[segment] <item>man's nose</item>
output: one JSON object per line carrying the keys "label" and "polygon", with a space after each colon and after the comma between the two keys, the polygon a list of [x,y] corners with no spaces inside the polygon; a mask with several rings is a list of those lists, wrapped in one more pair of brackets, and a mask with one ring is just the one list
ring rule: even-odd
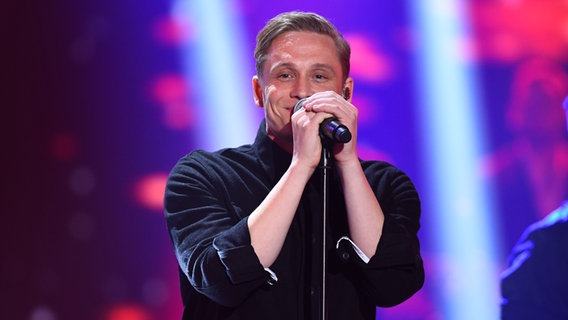
{"label": "man's nose", "polygon": [[295,82],[293,88],[291,92],[291,96],[300,99],[308,97],[313,94],[310,84],[309,80],[305,79],[301,77],[298,77]]}

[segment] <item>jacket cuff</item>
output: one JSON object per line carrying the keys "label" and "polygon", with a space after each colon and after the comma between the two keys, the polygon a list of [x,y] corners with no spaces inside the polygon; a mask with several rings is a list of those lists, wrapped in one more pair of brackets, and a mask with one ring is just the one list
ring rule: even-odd
{"label": "jacket cuff", "polygon": [[213,246],[217,253],[223,265],[230,280],[234,284],[238,284],[250,281],[262,279],[268,280],[270,277],[269,273],[263,268],[251,244],[250,236],[247,224],[247,219],[243,219],[228,231],[222,233],[213,240]]}
{"label": "jacket cuff", "polygon": [[368,263],[370,259],[351,239],[346,236],[342,236],[337,242],[336,245],[336,249],[340,252],[340,256],[343,260],[347,260],[349,259],[349,255],[347,251],[343,251],[341,248],[344,246],[350,246],[351,248],[359,258],[360,260],[366,264]]}

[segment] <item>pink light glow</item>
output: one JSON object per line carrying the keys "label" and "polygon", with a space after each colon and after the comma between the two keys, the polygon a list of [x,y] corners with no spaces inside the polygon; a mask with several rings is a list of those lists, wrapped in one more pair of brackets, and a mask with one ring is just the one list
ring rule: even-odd
{"label": "pink light glow", "polygon": [[104,320],[151,320],[152,318],[149,312],[143,307],[138,305],[130,304],[119,305],[115,306],[110,309],[105,313]]}
{"label": "pink light glow", "polygon": [[480,58],[486,58],[501,61],[516,61],[528,56],[539,56],[562,60],[566,58],[566,52],[568,48],[568,3],[564,1],[553,1],[526,0],[515,3],[504,1],[472,2],[470,10],[476,34],[476,43]]}
{"label": "pink light glow", "polygon": [[384,81],[391,78],[393,72],[391,63],[386,55],[378,49],[376,48],[371,39],[364,35],[360,34],[353,34],[345,36],[350,45],[352,50],[351,67],[351,74],[355,77],[367,81]]}
{"label": "pink light glow", "polygon": [[154,34],[157,39],[161,42],[165,44],[172,45],[179,45],[187,41],[191,41],[194,36],[194,29],[189,20],[177,20],[171,17],[163,17],[156,22],[153,27]]}
{"label": "pink light glow", "polygon": [[134,198],[139,204],[146,208],[160,213],[161,214],[163,210],[163,199],[166,182],[168,175],[165,173],[156,173],[152,174],[149,174],[137,181],[134,187]]}
{"label": "pink light glow", "polygon": [[191,92],[189,83],[182,75],[176,74],[166,74],[156,78],[152,86],[152,93],[154,100],[163,108],[163,121],[165,125],[171,128],[180,130],[190,128],[195,122],[196,118],[194,111],[189,101]]}

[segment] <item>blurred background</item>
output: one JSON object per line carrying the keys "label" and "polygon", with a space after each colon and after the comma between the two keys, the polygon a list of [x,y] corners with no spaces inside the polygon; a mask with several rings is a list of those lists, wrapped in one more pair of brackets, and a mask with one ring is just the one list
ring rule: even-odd
{"label": "blurred background", "polygon": [[568,193],[568,145],[562,101],[568,92],[568,1],[557,0],[389,1],[320,1],[214,0],[120,1],[96,0],[21,1],[0,3],[1,62],[0,77],[2,186],[0,206],[0,318],[39,320],[80,319],[121,320],[180,319],[181,311],[176,265],[161,208],[166,175],[178,159],[195,148],[212,150],[251,142],[264,112],[253,104],[250,80],[255,73],[253,54],[256,33],[272,16],[287,10],[315,11],[331,20],[352,45],[352,76],[355,80],[354,103],[360,110],[359,146],[361,158],[387,160],[404,170],[415,183],[423,202],[421,241],[427,275],[424,288],[409,300],[394,308],[378,309],[377,319],[394,320],[425,319],[498,319],[499,275],[506,267],[507,255],[524,228],[558,206]]}

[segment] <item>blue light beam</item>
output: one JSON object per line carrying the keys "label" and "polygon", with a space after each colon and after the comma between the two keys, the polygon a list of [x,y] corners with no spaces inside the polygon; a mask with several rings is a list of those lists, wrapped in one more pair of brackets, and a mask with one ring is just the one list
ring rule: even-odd
{"label": "blue light beam", "polygon": [[459,320],[499,319],[498,305],[499,281],[497,267],[497,244],[495,239],[491,187],[482,177],[479,164],[485,140],[483,124],[480,120],[478,97],[474,67],[468,62],[462,50],[469,36],[467,16],[464,12],[463,2],[455,0],[411,1],[419,48],[417,66],[419,86],[423,144],[426,156],[427,184],[431,187],[428,212],[433,215],[430,220],[433,227],[431,234],[436,235],[435,241],[443,269],[434,271],[440,273],[438,303],[442,310],[443,319]]}
{"label": "blue light beam", "polygon": [[194,140],[196,147],[211,150],[216,150],[221,148],[238,146],[253,141],[259,123],[253,123],[252,111],[254,106],[251,87],[252,69],[249,65],[249,59],[244,57],[247,47],[241,21],[234,7],[233,1],[209,0],[177,0],[173,6],[173,18],[183,22],[190,21],[195,39],[184,46],[183,51],[183,58],[187,75],[196,81],[192,84],[194,94],[199,106],[197,110],[199,120],[195,131],[196,135]]}

